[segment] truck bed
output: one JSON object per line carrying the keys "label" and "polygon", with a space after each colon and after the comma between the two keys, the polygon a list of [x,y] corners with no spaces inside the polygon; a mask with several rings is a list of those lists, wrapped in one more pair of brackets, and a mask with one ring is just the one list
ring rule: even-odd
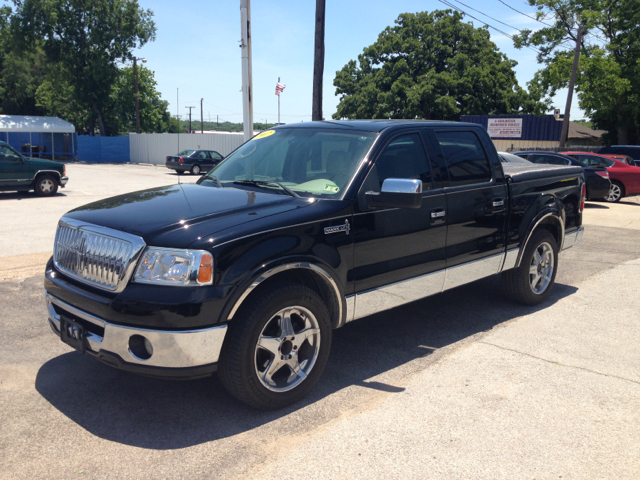
{"label": "truck bed", "polygon": [[513,182],[520,182],[544,178],[557,177],[570,175],[583,174],[583,168],[575,166],[561,166],[542,164],[532,164],[528,165],[512,163],[502,163],[502,165],[505,176]]}

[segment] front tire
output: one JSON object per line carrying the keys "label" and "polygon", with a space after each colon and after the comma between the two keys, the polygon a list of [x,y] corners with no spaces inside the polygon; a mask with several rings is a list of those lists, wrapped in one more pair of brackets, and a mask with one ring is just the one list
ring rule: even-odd
{"label": "front tire", "polygon": [[58,182],[53,176],[49,175],[41,175],[36,179],[35,184],[34,190],[38,196],[52,196],[57,192],[58,188]]}
{"label": "front tire", "polygon": [[509,299],[528,305],[536,305],[541,303],[547,298],[554,284],[557,271],[558,257],[558,249],[556,241],[552,234],[546,230],[540,230],[532,236],[522,257],[519,267],[503,272],[502,277],[504,291]]}
{"label": "front tire", "polygon": [[608,202],[615,203],[620,201],[624,196],[624,187],[621,183],[617,181],[611,182],[609,195],[606,199]]}
{"label": "front tire", "polygon": [[190,171],[191,171],[191,174],[196,175],[202,174],[201,173],[201,169],[199,165],[193,165]]}
{"label": "front tire", "polygon": [[266,410],[282,408],[299,400],[316,384],[328,360],[331,345],[332,327],[329,313],[321,298],[312,290],[304,286],[292,283],[267,286],[243,305],[230,325],[221,353],[218,371],[221,381],[230,394],[239,400],[255,408]]}

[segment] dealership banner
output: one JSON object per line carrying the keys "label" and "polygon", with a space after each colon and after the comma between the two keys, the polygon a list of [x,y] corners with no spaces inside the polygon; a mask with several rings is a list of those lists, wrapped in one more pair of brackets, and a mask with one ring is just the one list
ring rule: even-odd
{"label": "dealership banner", "polygon": [[499,137],[514,138],[522,138],[522,118],[489,118],[488,121],[487,130],[491,138]]}

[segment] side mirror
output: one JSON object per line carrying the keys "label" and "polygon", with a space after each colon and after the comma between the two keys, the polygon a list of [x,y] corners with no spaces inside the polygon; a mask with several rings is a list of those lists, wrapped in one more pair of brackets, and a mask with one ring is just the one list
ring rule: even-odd
{"label": "side mirror", "polygon": [[410,208],[415,209],[420,208],[422,201],[422,181],[415,179],[399,179],[389,178],[384,181],[380,192],[366,192],[365,196],[368,208]]}

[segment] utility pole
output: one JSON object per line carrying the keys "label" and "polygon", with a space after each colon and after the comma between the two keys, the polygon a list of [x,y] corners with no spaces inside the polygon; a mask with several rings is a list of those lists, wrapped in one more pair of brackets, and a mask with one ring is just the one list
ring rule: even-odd
{"label": "utility pole", "polygon": [[325,46],[324,38],[325,34],[325,0],[316,0],[315,33],[314,62],[312,105],[312,121],[319,121],[323,120],[322,109],[322,104],[323,98],[322,94],[323,72],[324,68]]}
{"label": "utility pole", "polygon": [[217,123],[216,131],[220,130],[219,129],[219,115],[216,115],[216,125]]}
{"label": "utility pole", "polygon": [[186,106],[184,107],[189,109],[189,133],[191,133],[192,129],[191,111],[196,106]]}
{"label": "utility pole", "polygon": [[[278,95],[278,125],[280,122],[280,95]],[[280,77],[278,77],[278,85],[280,82]]]}
{"label": "utility pole", "polygon": [[582,26],[578,25],[577,37],[573,63],[568,90],[568,93],[563,121],[562,130],[559,147],[560,149],[564,149],[567,140],[569,127],[570,116],[570,112],[574,87],[576,79],[583,33]]}
{"label": "utility pole", "polygon": [[135,95],[136,124],[136,133],[140,135],[140,126],[139,103],[139,96],[138,79],[137,60],[141,60],[145,64],[147,60],[144,58],[140,58],[134,57],[133,60],[134,71]]}
{"label": "utility pole", "polygon": [[203,124],[204,126],[203,119],[203,98],[201,98],[201,134],[203,134],[204,129]]}
{"label": "utility pole", "polygon": [[252,83],[251,24],[250,0],[240,0],[241,20],[241,39],[242,77],[243,113],[244,140],[247,141],[253,136],[253,119],[252,96]]}

